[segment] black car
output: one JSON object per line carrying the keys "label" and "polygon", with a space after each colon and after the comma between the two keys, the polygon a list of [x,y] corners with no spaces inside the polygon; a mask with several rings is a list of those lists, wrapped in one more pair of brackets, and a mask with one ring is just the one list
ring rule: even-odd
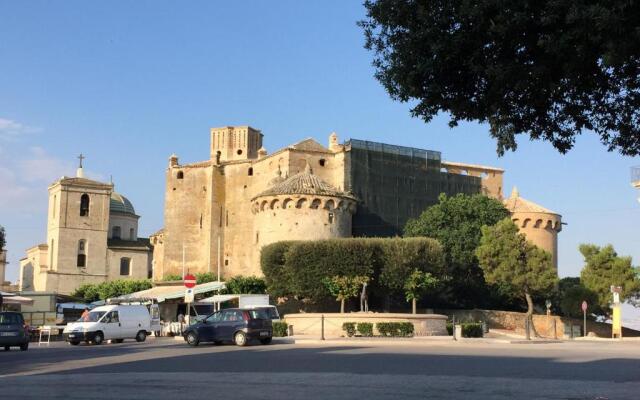
{"label": "black car", "polygon": [[0,312],[0,347],[4,346],[5,351],[9,351],[11,346],[19,346],[22,351],[28,350],[29,342],[30,339],[28,329],[25,324],[22,314],[15,312]]}
{"label": "black car", "polygon": [[227,341],[233,341],[236,345],[243,346],[247,345],[250,340],[255,339],[259,340],[263,344],[269,344],[272,340],[272,323],[270,318],[263,310],[225,309],[209,315],[204,319],[189,326],[183,332],[183,336],[188,345],[195,346],[202,342],[212,342],[218,344]]}

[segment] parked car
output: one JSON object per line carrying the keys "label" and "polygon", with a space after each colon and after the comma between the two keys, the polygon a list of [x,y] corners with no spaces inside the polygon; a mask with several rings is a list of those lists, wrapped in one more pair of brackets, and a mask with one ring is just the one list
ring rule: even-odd
{"label": "parked car", "polygon": [[211,342],[220,344],[226,341],[231,341],[240,346],[246,346],[250,340],[255,339],[259,340],[264,345],[271,343],[272,339],[272,323],[268,314],[261,310],[251,310],[232,308],[234,309],[226,309],[213,313],[201,321],[187,327],[183,332],[184,339],[190,346],[196,346],[203,342]]}
{"label": "parked car", "polygon": [[9,351],[12,346],[17,347],[19,346],[22,351],[28,350],[30,337],[28,328],[24,321],[22,314],[15,312],[0,312],[0,347],[4,346],[4,351]]}
{"label": "parked car", "polygon": [[72,345],[77,345],[82,341],[99,345],[105,340],[111,340],[117,343],[121,343],[126,339],[134,339],[139,342],[144,342],[152,330],[152,318],[149,311],[145,305],[106,305],[95,308],[89,312],[86,318],[81,317],[78,321],[67,324],[63,332],[65,340]]}

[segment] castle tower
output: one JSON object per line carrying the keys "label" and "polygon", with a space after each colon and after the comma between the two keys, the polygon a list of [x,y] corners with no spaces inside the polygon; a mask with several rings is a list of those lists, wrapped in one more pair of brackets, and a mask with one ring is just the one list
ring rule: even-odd
{"label": "castle tower", "polygon": [[252,199],[252,211],[255,216],[254,228],[255,226],[254,244],[259,247],[282,240],[299,239],[313,240],[346,237],[352,237],[352,216],[356,209],[356,200],[352,195],[338,190],[314,175],[308,163],[303,171],[283,180],[278,176],[273,182],[273,186],[259,194]]}
{"label": "castle tower", "polygon": [[526,238],[535,245],[547,251],[552,255],[553,264],[557,272],[558,265],[557,254],[557,235],[561,231],[562,227],[561,215],[547,209],[530,201],[520,197],[518,190],[514,187],[510,197],[504,200],[505,207],[511,212],[511,217],[513,221],[518,227],[521,233],[525,234]]}
{"label": "castle tower", "polygon": [[238,126],[234,127],[229,126],[218,128],[211,128],[211,147],[210,155],[211,159],[217,163],[228,161],[254,159],[258,158],[258,152],[261,148],[263,135],[260,131],[248,126]]}

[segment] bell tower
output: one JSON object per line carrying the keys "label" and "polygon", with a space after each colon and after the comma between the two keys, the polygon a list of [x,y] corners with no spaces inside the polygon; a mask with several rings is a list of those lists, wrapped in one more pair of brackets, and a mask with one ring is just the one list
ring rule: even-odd
{"label": "bell tower", "polygon": [[211,149],[210,153],[211,159],[217,163],[228,161],[253,159],[258,158],[258,152],[262,145],[263,134],[259,131],[249,126],[238,126],[234,127],[229,126],[218,128],[211,128]]}

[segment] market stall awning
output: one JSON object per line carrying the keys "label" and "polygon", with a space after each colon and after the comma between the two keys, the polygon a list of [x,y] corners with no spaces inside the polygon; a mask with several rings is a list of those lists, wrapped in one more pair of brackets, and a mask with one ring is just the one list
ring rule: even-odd
{"label": "market stall awning", "polygon": [[[174,299],[183,298],[185,294],[185,287],[176,285],[172,286],[157,286],[149,289],[110,299],[112,301],[124,301],[153,300],[159,302],[163,302],[167,300]],[[193,288],[195,295],[223,289],[226,287],[225,282],[210,282],[197,285]]]}
{"label": "market stall awning", "polygon": [[218,303],[229,301],[231,300],[240,298],[240,295],[228,294],[224,295],[216,295],[206,298],[197,301],[197,303],[205,303],[209,304]]}
{"label": "market stall awning", "polygon": [[25,305],[33,305],[34,301],[30,298],[16,295],[8,293],[6,297],[4,292],[3,294],[2,292],[3,300],[3,304]]}

